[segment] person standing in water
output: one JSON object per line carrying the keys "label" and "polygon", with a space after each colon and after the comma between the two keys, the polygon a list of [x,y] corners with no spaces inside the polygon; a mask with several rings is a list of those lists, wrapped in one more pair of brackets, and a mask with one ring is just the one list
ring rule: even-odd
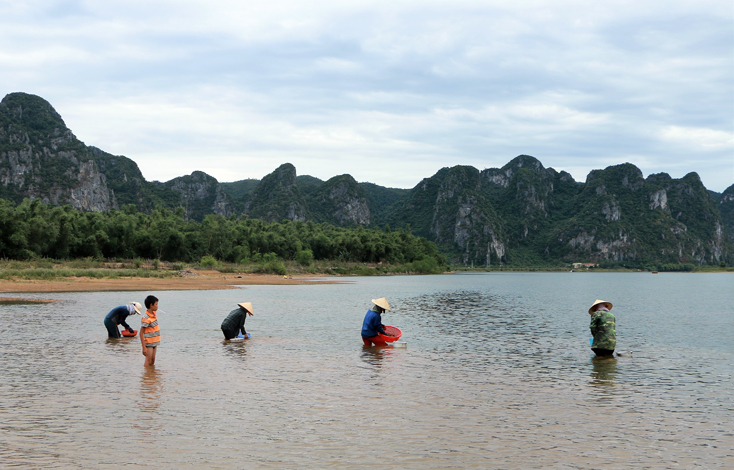
{"label": "person standing in water", "polygon": [[107,314],[104,320],[104,324],[108,332],[108,337],[118,339],[122,337],[118,329],[118,325],[122,325],[129,333],[133,334],[135,332],[125,321],[128,316],[136,314],[140,315],[142,308],[141,304],[137,302],[131,302],[126,305],[116,307]]}
{"label": "person standing in water", "polygon": [[387,346],[386,342],[380,339],[378,335],[382,334],[386,336],[393,336],[385,332],[384,326],[381,321],[381,314],[387,310],[391,310],[387,299],[385,297],[377,299],[372,299],[373,306],[367,312],[364,318],[361,334],[365,346],[370,346],[373,344],[377,346]]}
{"label": "person standing in water", "polygon": [[244,339],[248,339],[249,336],[245,329],[245,323],[247,315],[252,316],[253,314],[253,308],[251,302],[246,302],[242,303],[239,303],[237,309],[231,311],[221,324],[221,329],[226,340],[230,340],[238,336],[241,331]]}
{"label": "person standing in water", "polygon": [[157,318],[158,300],[155,296],[149,295],[144,302],[147,310],[141,320],[141,324],[140,335],[142,347],[142,352],[146,359],[144,364],[146,367],[155,365],[157,347],[160,342],[160,332]]}
{"label": "person standing in water", "polygon": [[596,300],[589,310],[589,314],[591,315],[590,330],[593,337],[592,350],[597,356],[606,357],[613,357],[614,352],[616,345],[616,323],[615,316],[610,312],[613,306],[612,303],[602,300]]}

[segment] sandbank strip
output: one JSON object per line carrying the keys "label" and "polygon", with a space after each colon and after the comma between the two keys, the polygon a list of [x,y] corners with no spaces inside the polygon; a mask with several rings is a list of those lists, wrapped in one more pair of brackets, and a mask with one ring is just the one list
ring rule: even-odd
{"label": "sandbank strip", "polygon": [[114,279],[77,277],[54,280],[0,280],[0,293],[96,292],[115,291],[156,291],[179,290],[211,290],[234,289],[239,286],[256,285],[307,285],[352,283],[352,281],[337,278],[331,279],[298,276],[285,278],[281,276],[254,274],[222,274],[218,272],[199,271],[195,276],[164,278],[118,278]]}

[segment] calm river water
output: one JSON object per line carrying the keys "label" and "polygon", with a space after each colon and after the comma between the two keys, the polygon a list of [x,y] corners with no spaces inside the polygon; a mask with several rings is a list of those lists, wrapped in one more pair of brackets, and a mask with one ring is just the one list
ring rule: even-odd
{"label": "calm river water", "polygon": [[[0,306],[0,466],[4,468],[184,469],[317,468],[470,468],[523,469],[734,468],[734,278],[731,274],[569,273],[486,273],[431,276],[353,278],[346,285],[258,286],[223,291],[49,294],[43,297],[61,300],[56,304]],[[141,301],[150,293],[159,297],[162,338],[155,369],[144,370],[139,339],[107,340],[102,318],[111,308],[131,300]],[[608,360],[591,359],[588,308],[597,297],[615,303],[619,358]],[[363,348],[359,332],[371,298],[386,296],[393,308],[382,321],[402,328],[407,348]],[[237,302],[252,301],[256,313],[246,323],[254,338],[241,344],[224,344],[218,325]]]}

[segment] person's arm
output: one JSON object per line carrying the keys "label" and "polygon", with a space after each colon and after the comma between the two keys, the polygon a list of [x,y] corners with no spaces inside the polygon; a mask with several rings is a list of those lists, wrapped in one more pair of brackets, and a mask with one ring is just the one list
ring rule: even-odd
{"label": "person's arm", "polygon": [[590,331],[592,335],[593,336],[597,336],[595,335],[599,332],[598,317],[594,315],[592,315],[590,323]]}
{"label": "person's arm", "polygon": [[142,349],[142,353],[145,357],[146,355],[146,346],[144,340],[143,328],[141,324],[141,326],[139,334],[141,341]]}
{"label": "person's arm", "polygon": [[244,325],[245,325],[245,321],[247,316],[247,312],[242,312],[241,318],[239,324],[239,330],[242,334],[242,335],[246,337],[247,335]]}
{"label": "person's arm", "polygon": [[373,318],[374,325],[374,329],[379,333],[383,334],[384,335],[388,335],[385,331],[384,326],[381,322],[381,317],[379,314],[375,314]]}
{"label": "person's arm", "polygon": [[134,330],[126,323],[125,319],[127,316],[123,317],[121,317],[120,324],[121,325],[127,329],[125,330],[127,330],[132,333]]}

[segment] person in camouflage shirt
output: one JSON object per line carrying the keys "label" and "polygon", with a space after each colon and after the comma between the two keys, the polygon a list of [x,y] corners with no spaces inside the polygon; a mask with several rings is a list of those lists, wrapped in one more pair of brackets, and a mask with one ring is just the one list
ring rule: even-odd
{"label": "person in camouflage shirt", "polygon": [[600,300],[596,300],[589,310],[589,314],[591,315],[590,328],[593,338],[592,351],[598,356],[613,356],[614,350],[616,346],[616,323],[614,315],[610,311],[613,306],[611,302]]}

